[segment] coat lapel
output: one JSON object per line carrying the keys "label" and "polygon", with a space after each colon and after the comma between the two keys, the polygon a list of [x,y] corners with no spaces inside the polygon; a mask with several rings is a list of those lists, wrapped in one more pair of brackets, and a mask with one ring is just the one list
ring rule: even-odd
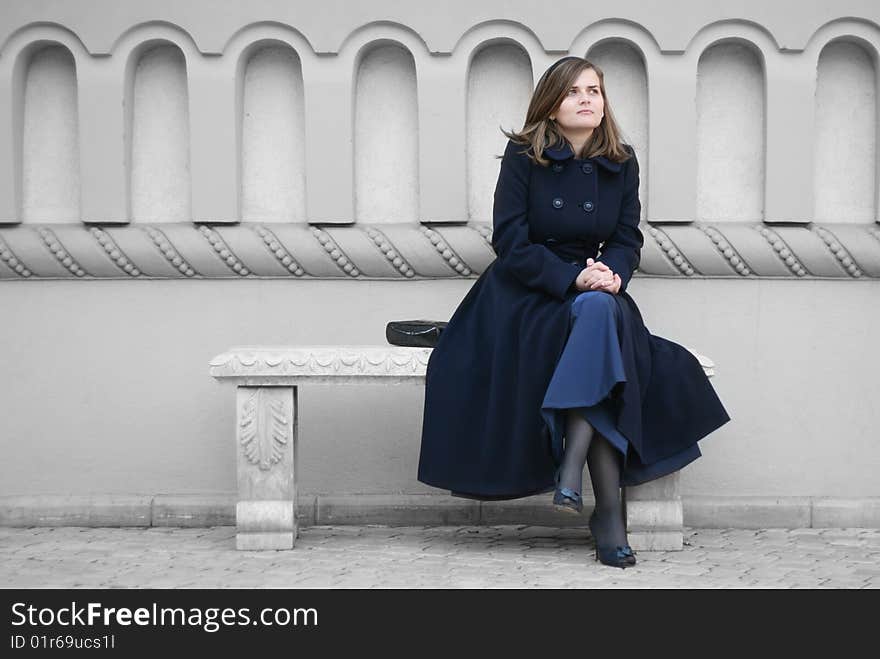
{"label": "coat lapel", "polygon": [[[548,147],[544,149],[544,155],[553,160],[560,161],[565,160],[574,156],[573,151],[568,141],[559,146]],[[603,156],[597,156],[589,160],[592,160],[609,171],[617,173],[621,170],[622,163],[612,161]]]}

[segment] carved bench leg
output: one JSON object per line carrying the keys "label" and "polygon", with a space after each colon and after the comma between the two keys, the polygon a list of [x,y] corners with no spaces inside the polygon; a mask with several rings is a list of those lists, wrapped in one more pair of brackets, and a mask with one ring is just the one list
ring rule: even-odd
{"label": "carved bench leg", "polygon": [[238,499],[236,509],[236,549],[243,550],[293,549],[298,532],[296,517],[297,505],[297,387],[253,387],[241,386],[237,388],[236,401],[237,412],[236,427],[238,486]]}
{"label": "carved bench leg", "polygon": [[633,549],[647,551],[683,550],[683,513],[679,487],[680,473],[675,472],[668,475],[641,485],[626,487],[624,492],[629,543]]}

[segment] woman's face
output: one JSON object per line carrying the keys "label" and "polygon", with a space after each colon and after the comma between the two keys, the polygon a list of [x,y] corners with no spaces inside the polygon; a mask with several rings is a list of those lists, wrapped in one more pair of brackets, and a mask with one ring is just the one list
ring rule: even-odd
{"label": "woman's face", "polygon": [[604,115],[604,99],[601,92],[599,77],[593,69],[587,69],[582,71],[573,85],[568,91],[560,106],[555,113],[551,113],[550,118],[554,119],[565,135],[576,135],[589,138],[594,128],[598,127]]}

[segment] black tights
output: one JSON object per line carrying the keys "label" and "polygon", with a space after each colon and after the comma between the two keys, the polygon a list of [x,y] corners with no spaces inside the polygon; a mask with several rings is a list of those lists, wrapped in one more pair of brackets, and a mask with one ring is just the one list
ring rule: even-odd
{"label": "black tights", "polygon": [[579,493],[582,493],[582,479],[584,463],[588,463],[596,505],[596,529],[603,545],[627,545],[625,523],[623,517],[620,493],[620,454],[605,437],[595,431],[592,426],[577,409],[567,409],[566,414],[565,447],[560,473],[560,487],[568,487]]}

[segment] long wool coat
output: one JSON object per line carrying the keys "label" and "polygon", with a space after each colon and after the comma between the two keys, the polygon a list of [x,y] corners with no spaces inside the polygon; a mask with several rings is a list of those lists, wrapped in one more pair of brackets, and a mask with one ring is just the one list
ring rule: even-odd
{"label": "long wool coat", "polygon": [[619,332],[627,377],[609,392],[617,418],[617,427],[630,443],[627,463],[639,467],[639,474],[624,472],[623,485],[632,485],[664,475],[661,462],[689,449],[695,458],[699,453],[695,443],[730,419],[696,358],[682,346],[649,333],[626,287],[638,263],[643,236],[639,229],[639,166],[633,149],[627,146],[630,157],[620,164],[604,157],[577,159],[569,144],[543,150],[552,164],[548,168],[532,162],[525,153],[526,146],[507,141],[494,196],[492,245],[497,256],[459,304],[431,355],[427,370],[421,450],[418,471],[418,481],[464,496],[481,499],[511,499],[552,490],[559,458],[551,449],[550,435],[540,411],[544,395],[567,339],[571,300],[579,293],[573,283],[590,256],[603,262],[622,278],[621,290],[612,295],[623,311]]}

